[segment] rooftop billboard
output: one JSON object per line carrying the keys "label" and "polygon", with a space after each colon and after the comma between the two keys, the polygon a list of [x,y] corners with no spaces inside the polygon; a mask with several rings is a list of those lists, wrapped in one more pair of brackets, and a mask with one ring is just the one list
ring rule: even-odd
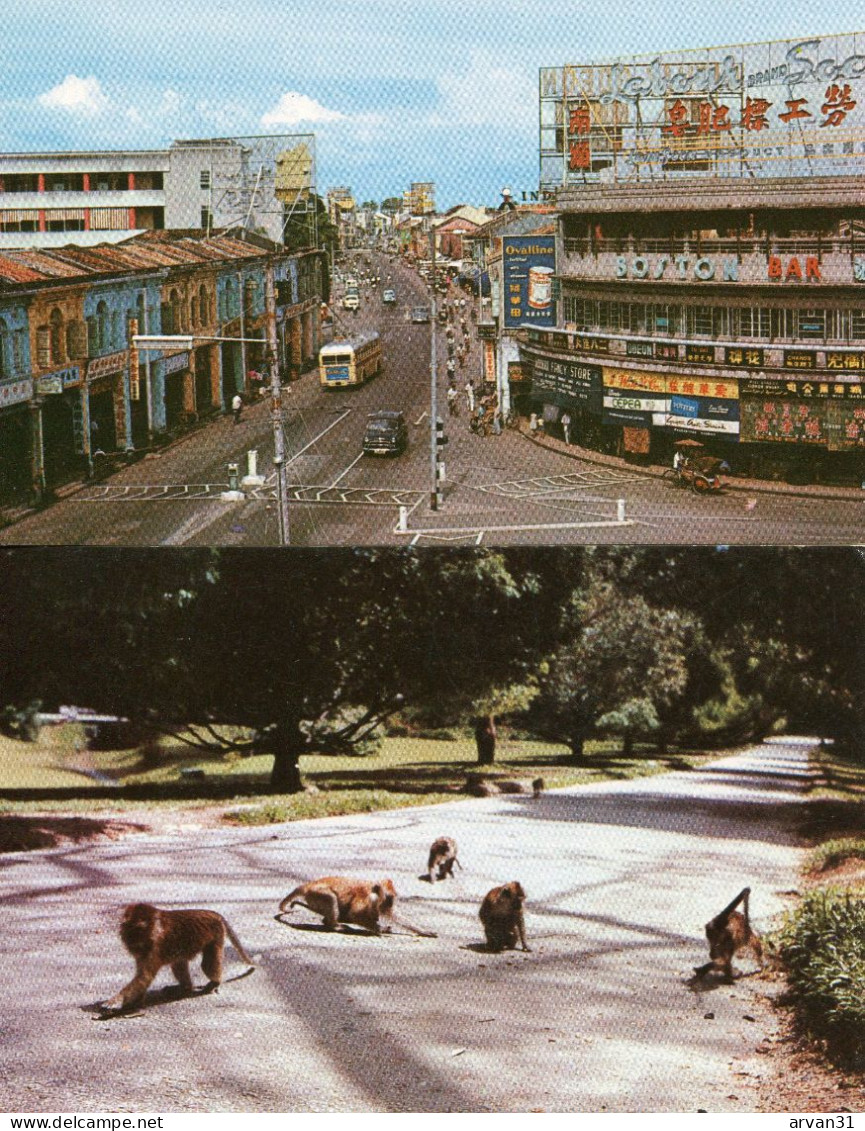
{"label": "rooftop billboard", "polygon": [[686,177],[811,177],[862,173],[865,160],[865,32],[699,49],[619,59],[602,64],[582,64],[540,69],[540,189],[596,182],[627,182]]}

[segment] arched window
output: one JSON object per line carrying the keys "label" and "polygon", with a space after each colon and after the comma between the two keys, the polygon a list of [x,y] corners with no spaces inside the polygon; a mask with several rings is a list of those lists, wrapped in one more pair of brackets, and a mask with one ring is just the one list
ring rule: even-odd
{"label": "arched window", "polygon": [[226,319],[231,320],[239,316],[239,293],[237,280],[231,276],[226,280],[225,287],[225,295]]}
{"label": "arched window", "polygon": [[50,313],[49,320],[51,365],[61,365],[65,359],[65,348],[63,317],[61,310],[55,307]]}
{"label": "arched window", "polygon": [[206,326],[211,322],[210,307],[210,299],[208,291],[204,284],[200,284],[198,294],[199,320],[199,325]]}
{"label": "arched window", "polygon": [[0,319],[0,378],[4,378],[10,375],[10,358],[9,354],[10,346],[10,342],[7,324],[3,319]]}
{"label": "arched window", "polygon": [[178,291],[175,289],[170,292],[169,301],[169,305],[171,309],[172,333],[182,333],[184,328],[183,323],[183,312]]}
{"label": "arched window", "polygon": [[108,306],[104,300],[100,300],[96,308],[95,326],[96,348],[98,354],[102,354],[108,352],[109,330]]}
{"label": "arched window", "polygon": [[252,279],[247,279],[244,284],[244,312],[245,316],[250,317],[256,313],[257,295],[258,288],[256,280]]}

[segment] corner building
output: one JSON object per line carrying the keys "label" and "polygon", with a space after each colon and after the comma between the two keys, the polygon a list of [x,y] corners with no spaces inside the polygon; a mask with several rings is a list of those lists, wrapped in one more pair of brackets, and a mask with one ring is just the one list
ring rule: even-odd
{"label": "corner building", "polygon": [[525,329],[520,355],[534,397],[551,426],[567,408],[585,445],[665,461],[675,440],[697,438],[740,471],[762,476],[859,480],[865,472],[865,35],[843,35],[821,39],[739,46],[541,72],[541,189],[555,192],[559,215],[556,250],[559,302],[556,328]]}

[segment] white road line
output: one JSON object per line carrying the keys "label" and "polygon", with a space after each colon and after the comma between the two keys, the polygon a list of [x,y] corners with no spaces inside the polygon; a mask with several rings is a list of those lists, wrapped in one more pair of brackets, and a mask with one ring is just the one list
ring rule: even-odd
{"label": "white road line", "polygon": [[362,458],[364,453],[361,451],[355,459],[330,485],[331,488],[335,487]]}
{"label": "white road line", "polygon": [[342,421],[348,415],[354,410],[348,409],[326,428],[316,436],[303,448],[286,461],[286,467],[290,464],[311,447],[328,432]]}
{"label": "white road line", "polygon": [[428,415],[428,411],[424,411],[418,419],[414,423],[415,426],[419,426]]}
{"label": "white road line", "polygon": [[223,503],[219,508],[210,508],[196,512],[184,522],[170,535],[161,542],[162,546],[172,546],[183,545],[192,538],[232,509],[237,504],[231,503]]}
{"label": "white road line", "polygon": [[462,535],[480,535],[501,532],[515,532],[594,528],[619,528],[635,525],[632,520],[611,520],[562,523],[534,524],[522,524],[499,526],[490,526],[463,528],[428,528],[420,530],[400,530],[399,527],[394,528],[394,533],[412,535],[414,539],[420,536],[443,535],[457,536]]}

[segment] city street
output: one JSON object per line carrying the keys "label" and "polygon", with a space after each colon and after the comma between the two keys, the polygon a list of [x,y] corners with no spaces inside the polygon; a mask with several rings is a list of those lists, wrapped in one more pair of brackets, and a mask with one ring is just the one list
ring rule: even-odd
{"label": "city street", "polygon": [[[458,369],[459,416],[449,418],[446,405],[445,334],[437,325],[438,413],[446,422],[444,503],[435,511],[431,509],[430,426],[430,326],[409,321],[411,306],[429,302],[429,292],[418,275],[404,264],[380,256],[381,287],[363,287],[360,312],[343,311],[335,299],[336,332],[378,329],[383,338],[384,372],[361,388],[323,390],[313,370],[283,391],[291,544],[302,546],[617,543],[820,545],[860,543],[865,533],[864,503],[856,491],[737,483],[717,497],[699,497],[660,478],[657,470],[586,452],[583,459],[560,443],[537,444],[528,434],[511,430],[485,437],[471,434],[463,387],[469,375],[480,385],[480,353],[473,322],[468,322],[472,346],[464,368]],[[101,482],[84,484],[41,512],[28,515],[0,530],[0,544],[56,544],[124,546],[279,545],[269,397],[259,403],[248,406],[237,426],[229,413]],[[397,459],[361,456],[361,442],[368,413],[380,409],[402,409],[409,426],[409,450]],[[257,451],[257,470],[265,482],[246,489],[243,499],[224,500],[231,463],[245,476],[249,450]],[[397,290],[397,305],[382,305],[381,293],[387,285]]]}
{"label": "city street", "polygon": [[[779,739],[689,771],[552,791],[539,798],[509,796],[250,829],[200,829],[191,810],[175,832],[3,857],[3,953],[8,977],[3,984],[4,1041],[0,1057],[0,1106],[6,1111],[90,1111],[477,1112],[489,1111],[746,1112],[758,1110],[758,1089],[772,1086],[764,1047],[779,1024],[763,997],[777,984],[754,977],[754,962],[742,955],[734,985],[693,978],[693,967],[707,960],[703,924],[746,884],[752,885],[751,912],[757,929],[766,930],[796,882],[800,825],[809,778],[807,740]],[[119,990],[133,972],[116,932],[121,905],[139,899],[170,907],[213,907],[226,914],[259,967],[250,977],[231,947],[226,950],[226,980],[217,995],[176,999],[168,970],[160,974],[140,1012],[103,1019],[94,1004]],[[283,921],[274,921],[279,902],[298,882],[336,873],[393,878],[405,918],[438,938],[323,931],[316,916],[298,907]],[[492,886],[517,879],[527,891],[526,930],[530,951],[487,952],[478,918],[479,901]],[[456,837],[464,870],[432,888],[421,876],[431,841],[444,833]]]}

